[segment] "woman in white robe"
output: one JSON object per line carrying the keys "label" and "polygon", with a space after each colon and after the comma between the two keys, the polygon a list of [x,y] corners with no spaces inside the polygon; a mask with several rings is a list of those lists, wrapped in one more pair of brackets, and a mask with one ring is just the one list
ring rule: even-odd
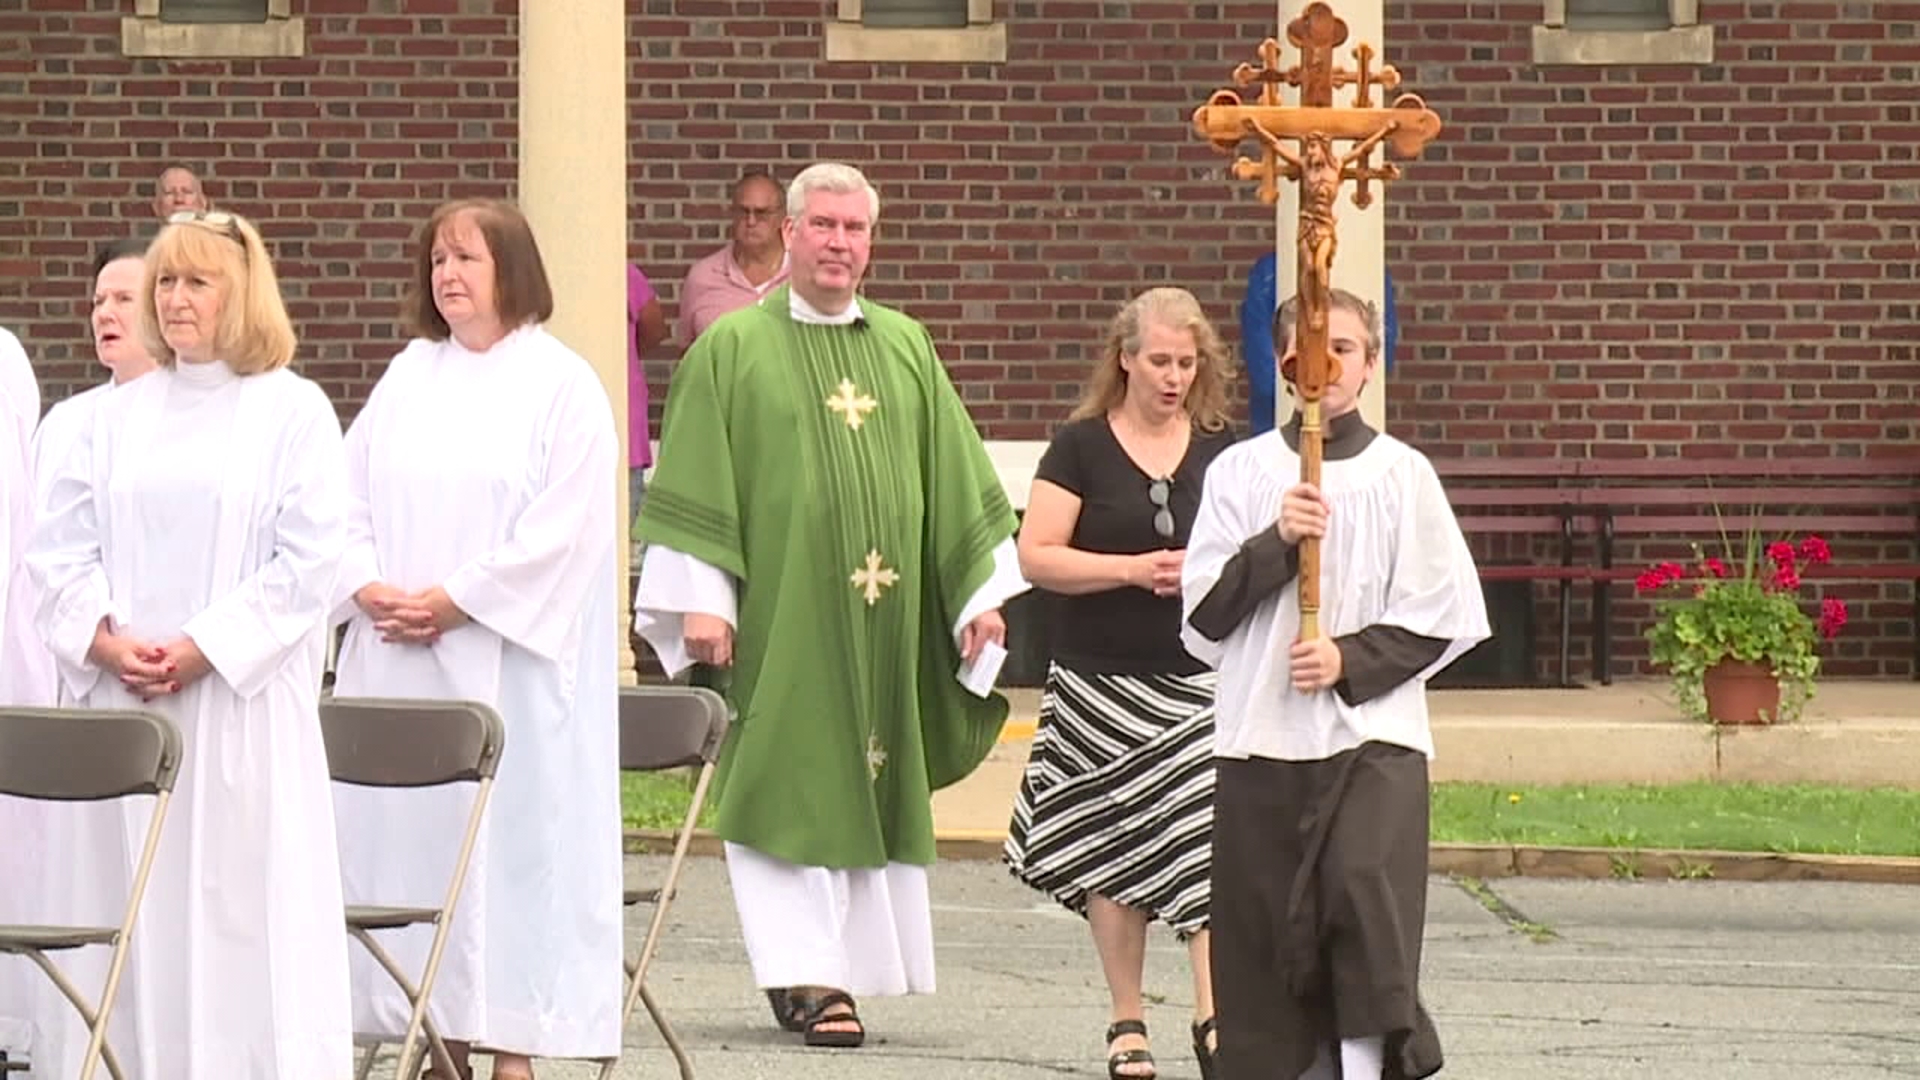
{"label": "woman in white robe", "polygon": [[[1,881],[33,882],[34,888],[10,889],[0,896],[0,922],[71,922],[95,925],[115,925],[123,913],[130,864],[120,804],[40,806],[41,851],[48,854],[27,875],[0,874]],[[129,238],[108,243],[95,258],[89,321],[97,359],[109,370],[112,379],[53,405],[31,435],[36,506],[44,502],[59,467],[67,461],[103,396],[116,386],[152,372],[157,367],[139,332],[147,241]],[[87,1026],[47,979],[23,959],[14,959],[33,994],[32,1058],[43,1073],[58,1076],[74,1073],[89,1036]],[[51,958],[76,985],[92,992],[104,985],[110,953],[102,947],[61,952]],[[39,692],[27,704],[56,704],[57,697],[52,659],[33,624],[35,603],[27,603],[16,618],[24,618],[30,642],[8,644],[7,656],[26,656],[30,647],[46,672]],[[116,1008],[108,1037],[118,1053],[130,1055],[133,1043],[129,1009]],[[31,914],[5,906],[7,899],[38,902],[42,908]],[[0,835],[15,835],[0,824]]]}
{"label": "woman in white robe", "polygon": [[[621,867],[617,724],[616,485],[621,464],[611,404],[591,366],[540,326],[552,313],[552,295],[531,229],[510,203],[474,199],[442,206],[420,232],[408,317],[420,336],[394,359],[346,437],[351,536],[336,601],[348,627],[336,668],[336,695],[474,699],[496,706],[507,726],[505,754],[429,1007],[464,1076],[471,1045],[491,1051],[496,1079],[530,1077],[532,1057],[610,1057],[620,1053]],[[347,896],[357,903],[436,904],[442,899],[471,800],[469,790],[390,792],[340,788],[340,839]],[[409,1007],[384,973],[355,952],[355,1030],[392,1037],[404,1033]],[[422,970],[431,931],[424,927],[382,935],[406,971]]]}
{"label": "woman in white robe", "polygon": [[[345,937],[337,866],[324,856],[335,844],[325,750],[318,723],[318,691],[329,601],[346,535],[339,421],[322,390],[286,368],[296,345],[266,250],[254,228],[231,214],[186,212],[172,218],[147,254],[141,332],[163,369],[104,397],[53,475],[28,559],[40,596],[39,626],[59,665],[65,696],[84,707],[147,707],[168,715],[183,730],[185,755],[131,951],[123,1003],[135,1029],[133,1053],[121,1056],[137,1080],[338,1080],[351,1070]],[[126,829],[137,839],[147,807],[130,805]]]}
{"label": "woman in white robe", "polygon": [[[0,705],[51,705],[53,678],[51,660],[34,631],[30,584],[24,567],[24,553],[31,530],[33,509],[30,444],[39,413],[39,389],[26,352],[13,334],[0,328]],[[54,810],[47,805],[0,795],[0,924],[42,921],[39,911],[30,905],[29,886],[45,863],[45,828]],[[30,1051],[34,1042],[31,1020],[36,983],[45,979],[23,958],[0,956],[0,1054],[21,1055]]]}
{"label": "woman in white robe", "polygon": [[90,326],[97,360],[109,371],[110,379],[55,404],[48,410],[34,434],[33,447],[36,480],[42,496],[86,427],[100,400],[115,388],[155,371],[157,364],[141,336],[139,322],[148,242],[129,237],[104,246],[95,258],[90,314]]}

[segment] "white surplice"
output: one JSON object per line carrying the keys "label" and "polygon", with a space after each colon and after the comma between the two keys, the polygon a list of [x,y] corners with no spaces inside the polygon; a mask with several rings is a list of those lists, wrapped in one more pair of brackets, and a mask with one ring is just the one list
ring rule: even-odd
{"label": "white surplice", "polygon": [[[927,867],[896,862],[875,868],[822,868],[795,864],[730,842],[725,847],[728,870],[757,987],[823,986],[842,989],[857,997],[935,992],[935,971]],[[737,625],[737,583],[726,572],[685,552],[652,544],[644,556],[634,602],[634,630],[646,640],[671,678],[692,665],[683,640],[686,614],[708,614]],[[1020,574],[1014,541],[1008,538],[994,550],[994,572],[967,602],[951,631],[957,643],[967,623],[1032,587]],[[790,312],[797,322],[844,326],[862,318],[857,301],[837,315],[822,314],[796,292],[790,293]]]}
{"label": "white surplice", "polygon": [[[620,1048],[622,881],[617,719],[618,653],[616,488],[621,462],[609,398],[587,362],[539,326],[527,326],[481,354],[448,342],[416,341],[394,359],[347,435],[352,534],[336,600],[336,617],[349,620],[334,683],[337,695],[472,699],[495,705],[508,729],[502,764],[432,998],[432,1013],[444,1036],[542,1058],[613,1056]],[[473,792],[466,786],[446,791],[337,789],[346,893],[355,903],[441,904]],[[385,644],[350,596],[376,580],[409,591],[441,585],[472,621],[426,646]],[[357,949],[353,957],[355,1030],[389,1036],[404,1032],[408,1008],[388,977]],[[419,928],[380,935],[407,971],[422,971],[431,933]]]}
{"label": "white surplice", "polygon": [[[115,1043],[134,1080],[340,1080],[352,1067],[345,936],[337,865],[322,855],[335,849],[333,807],[317,707],[326,618],[345,541],[346,500],[339,424],[323,391],[286,369],[243,378],[218,361],[158,371],[101,398],[82,435],[55,469],[28,559],[40,597],[39,628],[56,655],[66,694],[81,706],[156,709],[183,730],[184,758],[134,940],[121,1003],[135,1036]],[[128,635],[157,644],[190,636],[214,668],[207,676],[146,706],[88,660],[89,646],[103,616]],[[128,849],[138,850],[149,807],[134,803],[125,817]],[[124,880],[76,884],[76,892],[124,894]]]}
{"label": "white surplice", "polygon": [[[1382,432],[1354,457],[1323,462],[1321,489],[1332,508],[1321,547],[1320,624],[1324,636],[1339,637],[1379,623],[1448,642],[1441,656],[1421,672],[1374,699],[1352,706],[1336,693],[1301,693],[1292,688],[1287,645],[1299,638],[1298,580],[1263,601],[1223,642],[1210,641],[1182,619],[1182,643],[1193,657],[1220,670],[1216,701],[1216,756],[1235,759],[1324,760],[1369,740],[1395,744],[1433,756],[1424,682],[1490,634],[1476,568],[1432,464],[1414,448]],[[1300,481],[1300,459],[1276,430],[1228,448],[1210,466],[1184,561],[1182,587],[1186,619],[1218,581],[1227,562],[1249,538],[1275,526],[1285,490]]]}
{"label": "white surplice", "polygon": [[[23,347],[11,333],[0,328],[0,705],[52,705],[53,675],[51,656],[40,642],[33,621],[33,594],[24,559],[32,528],[35,501],[32,473],[31,442],[41,402],[36,377]],[[42,910],[32,902],[31,885],[45,871],[48,823],[61,808],[0,795],[0,924],[45,922]],[[44,977],[23,958],[0,955],[0,1051],[30,1053],[34,1040],[35,996]]]}

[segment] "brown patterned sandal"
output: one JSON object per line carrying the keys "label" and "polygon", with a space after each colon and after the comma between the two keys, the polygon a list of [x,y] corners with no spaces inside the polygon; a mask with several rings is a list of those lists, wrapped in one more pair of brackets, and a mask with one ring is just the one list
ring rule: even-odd
{"label": "brown patterned sandal", "polygon": [[[804,1037],[805,1045],[810,1047],[855,1048],[864,1045],[865,1029],[858,1016],[854,999],[844,992],[835,990],[811,999],[807,1004]],[[823,1030],[823,1026],[831,1024],[853,1024],[858,1030]],[[829,1009],[843,1004],[848,1011],[841,1013],[829,1013]]]}
{"label": "brown patterned sandal", "polygon": [[764,991],[775,1021],[785,1032],[798,1033],[804,1031],[806,1010],[804,1002],[798,1000],[792,988],[772,988]]}

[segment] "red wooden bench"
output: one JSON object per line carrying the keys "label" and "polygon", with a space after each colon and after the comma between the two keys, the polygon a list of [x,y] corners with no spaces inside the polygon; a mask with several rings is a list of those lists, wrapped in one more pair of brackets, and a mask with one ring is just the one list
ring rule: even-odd
{"label": "red wooden bench", "polygon": [[[1912,561],[1847,562],[1810,569],[1809,577],[1859,581],[1900,581],[1912,583],[1920,604],[1920,459],[1712,459],[1660,458],[1581,461],[1576,504],[1592,512],[1597,528],[1598,565],[1593,572],[1596,639],[1595,674],[1604,685],[1612,680],[1610,596],[1614,583],[1633,580],[1644,567],[1613,565],[1618,539],[1662,537],[1700,539],[1709,550],[1717,546],[1723,529],[1737,545],[1744,530],[1755,528],[1764,536],[1817,532],[1830,540],[1876,536],[1909,542]],[[1920,612],[1915,611],[1913,637],[1914,677],[1920,680]]]}
{"label": "red wooden bench", "polygon": [[[1724,525],[1736,533],[1751,525],[1763,533],[1818,532],[1831,539],[1864,536],[1908,539],[1914,546],[1914,561],[1851,562],[1814,569],[1809,576],[1860,581],[1912,581],[1920,604],[1920,456],[1911,459],[1459,458],[1433,460],[1465,534],[1557,537],[1559,563],[1484,564],[1479,569],[1483,581],[1557,581],[1560,601],[1559,672],[1561,685],[1570,685],[1571,598],[1576,583],[1591,583],[1593,677],[1605,685],[1612,680],[1611,592],[1615,582],[1634,580],[1643,568],[1614,566],[1617,540],[1660,537],[1714,539]],[[1584,534],[1594,537],[1593,561],[1576,560],[1577,543]],[[1920,680],[1920,610],[1914,617],[1914,675]]]}
{"label": "red wooden bench", "polygon": [[1574,584],[1591,580],[1592,567],[1575,562],[1577,536],[1593,530],[1593,512],[1577,502],[1577,489],[1561,485],[1577,477],[1578,460],[1557,458],[1448,458],[1433,460],[1461,529],[1468,537],[1489,536],[1551,537],[1557,540],[1558,564],[1480,562],[1477,568],[1482,581],[1556,582],[1559,594],[1558,677],[1561,686],[1571,686],[1571,613]]}

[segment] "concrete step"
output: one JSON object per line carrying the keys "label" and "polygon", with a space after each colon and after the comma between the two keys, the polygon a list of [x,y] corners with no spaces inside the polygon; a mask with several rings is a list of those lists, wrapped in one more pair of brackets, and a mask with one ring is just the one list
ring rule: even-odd
{"label": "concrete step", "polygon": [[[1435,781],[1478,781],[1519,785],[1602,783],[1656,784],[1702,781],[1920,787],[1920,685],[1904,681],[1838,681],[1823,683],[1798,723],[1763,727],[1716,727],[1687,721],[1671,702],[1666,681],[1645,679],[1602,687],[1526,690],[1435,690],[1428,696],[1436,746],[1432,775]],[[974,775],[934,795],[935,827],[943,838],[991,841],[1003,838],[1038,720],[1039,691],[1007,690],[1013,711],[1000,743]]]}

